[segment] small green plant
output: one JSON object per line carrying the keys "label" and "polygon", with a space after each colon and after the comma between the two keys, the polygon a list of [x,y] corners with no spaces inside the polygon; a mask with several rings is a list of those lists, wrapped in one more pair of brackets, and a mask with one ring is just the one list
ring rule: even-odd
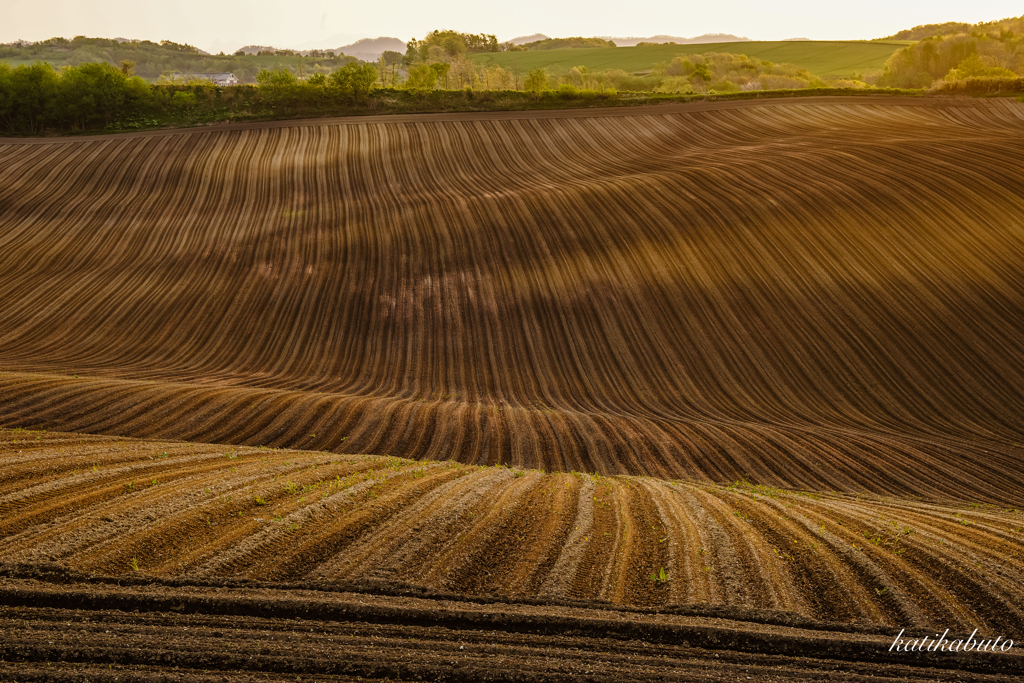
{"label": "small green plant", "polygon": [[256,496],[254,500],[255,500],[255,504],[258,506],[264,506],[268,504],[266,499],[264,497],[260,496]]}
{"label": "small green plant", "polygon": [[520,478],[524,476],[525,472],[521,470],[517,470],[514,475],[516,478]]}
{"label": "small green plant", "polygon": [[886,594],[888,589],[884,587],[880,589],[876,588],[875,591],[878,596],[881,596]]}
{"label": "small green plant", "polygon": [[133,491],[134,489],[135,482],[133,481],[134,482],[124,484],[125,489],[128,491]]}
{"label": "small green plant", "polygon": [[138,567],[137,557],[132,556],[134,557],[129,561],[129,567],[134,571],[139,571],[139,565]]}
{"label": "small green plant", "polygon": [[651,575],[651,580],[656,583],[663,584],[669,581],[669,577],[664,567],[661,567],[659,572]]}

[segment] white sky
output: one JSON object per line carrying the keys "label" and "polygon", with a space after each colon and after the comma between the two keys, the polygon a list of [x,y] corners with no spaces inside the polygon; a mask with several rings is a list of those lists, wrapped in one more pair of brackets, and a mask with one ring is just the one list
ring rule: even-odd
{"label": "white sky", "polygon": [[399,0],[344,2],[333,0],[141,0],[0,0],[0,43],[21,39],[34,41],[56,36],[122,37],[188,43],[205,50],[231,50],[248,43],[285,48],[336,47],[363,37],[393,36],[406,41],[436,28],[495,34],[501,40],[541,32],[553,37],[609,35],[626,37],[665,34],[690,37],[706,33],[730,33],[761,41],[803,37],[819,40],[866,39],[885,36],[916,25],[949,21],[979,22],[1024,14],[1022,0],[915,0],[863,0],[854,4],[817,0],[720,0],[690,3],[673,0],[590,0],[582,3],[559,0],[522,0],[489,3],[478,0]]}

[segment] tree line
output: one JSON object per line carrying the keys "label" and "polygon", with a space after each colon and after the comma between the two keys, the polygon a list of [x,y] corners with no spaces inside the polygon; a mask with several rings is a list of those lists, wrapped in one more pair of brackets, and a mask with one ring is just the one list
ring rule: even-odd
{"label": "tree line", "polygon": [[10,133],[38,134],[47,131],[81,131],[112,126],[141,128],[140,121],[187,120],[195,113],[211,114],[237,112],[251,114],[288,114],[300,109],[336,106],[367,95],[377,82],[377,70],[372,64],[349,62],[327,74],[315,73],[302,81],[288,68],[260,71],[257,75],[258,86],[218,87],[204,79],[193,78],[178,83],[152,84],[133,74],[134,64],[126,59],[119,68],[102,61],[57,69],[43,61],[14,67],[0,61],[0,130]]}
{"label": "tree line", "polygon": [[1015,79],[1024,73],[1024,27],[1019,33],[1001,26],[991,32],[977,31],[946,36],[929,37],[897,51],[887,62],[878,83],[887,87],[918,88],[933,87],[937,82],[984,78],[991,79]]}
{"label": "tree line", "polygon": [[262,51],[256,55],[248,55],[241,51],[231,55],[214,55],[206,54],[194,46],[167,41],[126,41],[78,36],[71,40],[55,38],[30,44],[16,43],[0,46],[0,58],[20,62],[46,61],[58,68],[62,66],[79,66],[86,63],[104,62],[115,65],[127,60],[135,63],[134,74],[153,81],[168,72],[231,72],[243,83],[254,83],[257,73],[263,69],[288,68],[303,75],[314,73],[327,73],[346,63],[358,61],[353,57],[326,51],[314,51],[304,54],[290,50]]}

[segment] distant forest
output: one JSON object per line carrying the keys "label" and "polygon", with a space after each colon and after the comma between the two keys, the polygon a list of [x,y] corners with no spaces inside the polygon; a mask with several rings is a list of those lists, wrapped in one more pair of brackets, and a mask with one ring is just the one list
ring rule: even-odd
{"label": "distant forest", "polygon": [[292,50],[262,51],[255,55],[244,54],[241,50],[232,55],[209,55],[190,45],[164,41],[157,43],[150,41],[121,41],[113,39],[79,37],[70,40],[55,38],[30,44],[16,44],[0,45],[0,60],[10,60],[16,64],[39,60],[51,63],[56,67],[81,65],[87,63],[108,63],[116,66],[127,60],[134,64],[133,74],[152,81],[169,72],[231,72],[243,83],[255,83],[257,74],[263,69],[287,68],[303,76],[316,73],[326,74],[356,58],[342,55],[336,56],[330,51],[314,52],[304,56]]}
{"label": "distant forest", "polygon": [[959,22],[948,22],[940,24],[928,24],[901,31],[884,39],[903,40],[917,40],[937,36],[947,36],[965,33],[981,33],[988,34],[993,32],[1010,31],[1017,34],[1024,33],[1024,16],[1013,18],[1009,18],[988,22],[981,22],[977,24],[971,24]]}
{"label": "distant forest", "polygon": [[897,51],[887,62],[878,84],[884,87],[919,88],[929,87],[937,81],[951,82],[971,78],[1014,78],[1024,74],[1024,17],[971,26],[969,31],[926,37],[911,45]]}
{"label": "distant forest", "polygon": [[[409,40],[405,54],[386,50],[376,62],[365,62],[328,52],[300,55],[290,51],[262,50],[255,55],[206,55],[190,45],[80,38],[0,47],[0,67],[0,131],[33,134],[51,131],[122,130],[248,117],[269,118],[365,110],[375,90],[380,95],[372,106],[423,110],[423,106],[520,107],[552,97],[562,102],[609,100],[621,93],[696,96],[763,91],[890,88],[985,93],[1021,93],[1024,70],[1024,17],[973,26],[970,31],[925,38],[893,53],[882,71],[825,80],[803,68],[732,53],[679,54],[642,72],[570,66],[504,67],[470,58],[474,54],[503,50],[493,34],[470,34],[447,30],[431,31],[421,40]],[[220,87],[193,74],[227,71],[256,84]],[[442,94],[458,91],[460,100]]]}

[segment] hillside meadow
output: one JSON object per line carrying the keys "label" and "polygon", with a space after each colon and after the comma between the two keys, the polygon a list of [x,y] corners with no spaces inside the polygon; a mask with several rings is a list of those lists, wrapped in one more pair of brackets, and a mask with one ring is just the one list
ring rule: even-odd
{"label": "hillside meadow", "polygon": [[760,41],[681,45],[666,44],[630,47],[563,49],[553,50],[472,54],[471,58],[479,63],[525,72],[535,68],[568,69],[578,66],[585,66],[591,70],[619,69],[631,73],[649,71],[658,62],[671,62],[676,55],[693,55],[711,52],[733,53],[781,64],[792,64],[822,78],[848,78],[855,73],[868,73],[882,70],[887,59],[897,50],[914,41]]}

